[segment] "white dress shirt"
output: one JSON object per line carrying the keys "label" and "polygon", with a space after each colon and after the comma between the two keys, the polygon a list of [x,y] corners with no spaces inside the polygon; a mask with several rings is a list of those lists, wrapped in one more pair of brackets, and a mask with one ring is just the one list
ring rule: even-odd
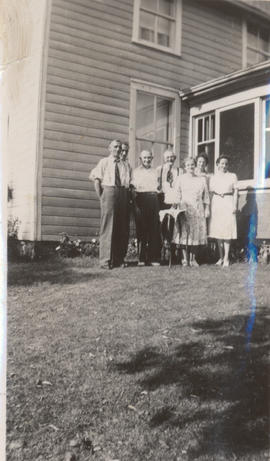
{"label": "white dress shirt", "polygon": [[[94,181],[94,180],[99,179],[101,182],[102,186],[115,186],[115,165],[116,161],[114,157],[111,155],[107,157],[100,160],[97,165],[90,173],[89,178]],[[119,173],[121,181],[121,185],[127,188],[129,187],[130,183],[131,170],[128,162],[119,160],[118,162]]]}
{"label": "white dress shirt", "polygon": [[175,188],[177,181],[178,176],[183,173],[182,169],[173,166],[171,169],[172,177],[172,184],[170,184],[167,180],[167,175],[169,171],[170,168],[168,164],[164,164],[164,165],[157,167],[157,171],[159,180],[159,184],[161,185],[161,190],[159,191],[164,193],[164,203],[169,204],[177,203],[176,202],[176,198],[177,196]]}
{"label": "white dress shirt", "polygon": [[133,170],[131,182],[132,186],[133,185],[137,192],[157,192],[158,186],[158,177],[157,170],[151,167],[150,168],[146,168],[142,165]]}

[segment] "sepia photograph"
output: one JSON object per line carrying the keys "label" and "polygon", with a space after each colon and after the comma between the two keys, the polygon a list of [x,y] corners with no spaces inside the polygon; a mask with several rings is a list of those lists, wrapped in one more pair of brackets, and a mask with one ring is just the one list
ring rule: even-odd
{"label": "sepia photograph", "polygon": [[0,461],[265,461],[270,459],[270,0],[0,0],[0,52],[1,256],[0,362]]}

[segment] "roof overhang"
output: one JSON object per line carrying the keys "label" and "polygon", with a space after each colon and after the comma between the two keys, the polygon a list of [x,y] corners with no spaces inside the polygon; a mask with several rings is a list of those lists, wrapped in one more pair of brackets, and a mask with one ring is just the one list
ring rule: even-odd
{"label": "roof overhang", "polygon": [[257,17],[261,19],[270,21],[270,15],[267,11],[263,10],[258,7],[241,0],[224,0],[226,3],[236,7],[242,10],[244,10],[252,15],[256,15]]}
{"label": "roof overhang", "polygon": [[207,100],[212,100],[231,94],[261,85],[269,84],[270,89],[270,59],[257,65],[228,74],[207,82],[186,89],[180,90],[179,94],[182,100],[187,102],[191,105],[201,103]]}

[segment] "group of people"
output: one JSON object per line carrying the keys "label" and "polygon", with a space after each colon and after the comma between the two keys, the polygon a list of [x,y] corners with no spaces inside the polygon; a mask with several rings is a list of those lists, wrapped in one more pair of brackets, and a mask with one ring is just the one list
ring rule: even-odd
{"label": "group of people", "polygon": [[134,214],[138,244],[138,265],[143,266],[147,264],[154,266],[160,265],[162,240],[160,220],[167,214],[172,215],[174,224],[171,243],[182,249],[182,266],[198,266],[197,253],[201,245],[206,245],[208,237],[218,240],[219,258],[216,264],[225,267],[229,266],[230,241],[237,238],[236,216],[238,195],[236,174],[228,172],[229,157],[222,155],[217,159],[217,173],[210,176],[207,171],[208,158],[205,153],[199,154],[196,159],[188,157],[184,160],[183,169],[175,166],[176,156],[171,150],[164,151],[164,163],[157,168],[152,167],[153,155],[149,150],[143,150],[140,155],[140,166],[132,170],[128,160],[129,145],[118,140],[113,140],[109,146],[109,156],[100,160],[96,167],[90,172],[90,179],[94,181],[95,190],[100,200],[101,212],[100,237],[100,264],[102,268],[126,267],[125,257],[128,249],[130,214]]}

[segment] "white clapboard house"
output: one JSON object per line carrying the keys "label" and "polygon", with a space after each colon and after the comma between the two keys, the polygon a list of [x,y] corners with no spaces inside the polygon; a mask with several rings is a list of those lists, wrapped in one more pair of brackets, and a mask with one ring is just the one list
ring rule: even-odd
{"label": "white clapboard house", "polygon": [[8,214],[20,220],[19,237],[31,241],[57,241],[61,232],[66,232],[72,237],[88,240],[98,232],[100,212],[93,185],[88,178],[89,172],[101,158],[107,155],[107,147],[111,139],[119,138],[130,142],[130,162],[134,167],[138,162],[138,154],[144,148],[153,149],[155,166],[161,163],[163,151],[169,146],[175,150],[179,163],[188,154],[195,156],[201,151],[207,151],[210,159],[210,170],[214,171],[216,158],[221,152],[232,156],[232,170],[238,174],[240,189],[240,209],[245,222],[251,214],[257,213],[257,239],[270,239],[270,6],[269,1],[211,0],[21,0],[16,2],[5,0],[2,17],[5,25],[1,38],[3,72],[1,80],[2,90],[2,143],[8,166],[7,181],[9,189]]}

